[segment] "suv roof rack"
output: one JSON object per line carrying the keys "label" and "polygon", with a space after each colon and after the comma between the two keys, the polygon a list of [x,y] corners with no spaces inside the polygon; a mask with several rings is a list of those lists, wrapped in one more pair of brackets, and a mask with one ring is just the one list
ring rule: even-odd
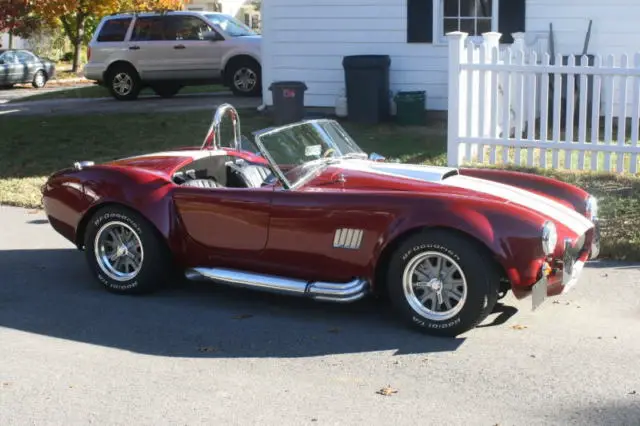
{"label": "suv roof rack", "polygon": [[120,11],[109,14],[108,16],[114,16],[126,14],[131,14],[135,15],[145,13],[159,13],[176,12],[180,12],[184,10],[168,9],[155,9],[153,10],[134,10]]}

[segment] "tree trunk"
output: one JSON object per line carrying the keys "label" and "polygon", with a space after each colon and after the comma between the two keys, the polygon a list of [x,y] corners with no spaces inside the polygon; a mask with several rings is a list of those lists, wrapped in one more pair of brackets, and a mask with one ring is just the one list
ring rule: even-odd
{"label": "tree trunk", "polygon": [[8,37],[9,43],[8,47],[9,49],[13,49],[13,35],[11,29],[8,33]]}
{"label": "tree trunk", "polygon": [[79,59],[81,51],[82,42],[84,37],[84,31],[85,15],[79,12],[77,16],[77,26],[75,36],[75,40],[73,40],[74,48],[74,52],[72,68],[73,74],[78,72]]}

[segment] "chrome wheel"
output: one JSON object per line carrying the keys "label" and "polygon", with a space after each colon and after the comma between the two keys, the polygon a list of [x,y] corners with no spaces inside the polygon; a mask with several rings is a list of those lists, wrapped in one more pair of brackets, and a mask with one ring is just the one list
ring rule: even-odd
{"label": "chrome wheel", "polygon": [[96,235],[94,251],[98,265],[103,272],[112,279],[121,282],[127,281],[136,277],[140,273],[144,258],[144,253],[141,240],[136,231],[130,226],[125,223],[117,221],[118,222],[110,222],[101,227]]}
{"label": "chrome wheel", "polygon": [[432,251],[417,254],[405,267],[403,278],[403,286],[404,294],[409,304],[415,311],[429,320],[440,321],[452,318],[462,310],[467,298],[467,280],[459,264],[449,256],[443,253]]}
{"label": "chrome wheel", "polygon": [[249,92],[254,89],[257,83],[257,76],[255,72],[251,69],[246,67],[242,67],[237,70],[234,74],[233,79],[233,83],[236,88],[240,91],[245,92]]}
{"label": "chrome wheel", "polygon": [[113,89],[118,95],[123,96],[130,94],[133,88],[133,80],[131,76],[126,73],[122,72],[115,75],[112,81],[112,85]]}

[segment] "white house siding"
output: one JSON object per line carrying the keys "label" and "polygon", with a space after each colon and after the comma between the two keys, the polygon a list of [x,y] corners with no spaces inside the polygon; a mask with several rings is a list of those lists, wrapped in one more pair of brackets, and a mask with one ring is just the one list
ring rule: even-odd
{"label": "white house siding", "polygon": [[[309,86],[305,96],[305,106],[332,107],[344,84],[343,56],[361,54],[389,54],[391,58],[390,85],[393,92],[404,90],[427,90],[427,110],[447,110],[447,91],[448,51],[446,45],[406,42],[407,17],[405,0],[269,0],[264,2],[262,13],[263,25],[263,94],[266,105],[273,105],[269,87],[270,82],[282,80],[302,80]],[[545,49],[550,21],[554,27],[556,54],[581,53],[589,19],[594,19],[589,53],[614,54],[618,60],[621,54],[628,53],[632,62],[634,52],[640,51],[640,33],[637,29],[637,19],[640,15],[640,0],[528,0],[526,11],[527,41],[539,34],[544,40],[540,43]]]}
{"label": "white house siding", "polygon": [[[13,48],[18,49],[28,49],[29,47],[28,41],[17,37],[13,37]],[[9,49],[9,33],[0,33],[0,43],[4,49]]]}
{"label": "white house siding", "polygon": [[427,109],[446,110],[447,80],[447,47],[427,44],[407,44],[406,39],[406,0],[316,0],[312,2],[300,0],[269,0],[264,2],[262,13],[264,102],[272,106],[272,99],[268,87],[272,81],[293,80],[304,81],[308,87],[305,97],[305,106],[332,107],[344,85],[343,57],[347,55],[374,54],[387,54],[391,56],[390,88],[394,93],[401,90],[427,90]]}
{"label": "white house siding", "polygon": [[[638,28],[638,18],[640,18],[640,0],[528,0],[527,4],[526,27],[529,38],[538,34],[545,38],[545,46],[549,28],[549,23],[553,23],[553,28],[556,54],[580,54],[583,49],[584,42],[590,18],[593,21],[588,53],[602,55],[604,60],[607,55],[613,54],[615,58],[615,65],[619,66],[621,56],[626,53],[629,57],[629,63],[633,64],[635,53],[640,52],[640,32]],[[613,108],[614,114],[618,114],[619,96],[619,78],[615,83]],[[627,115],[631,110],[633,85],[629,83],[627,89]],[[606,87],[602,87],[602,94],[606,96]]]}

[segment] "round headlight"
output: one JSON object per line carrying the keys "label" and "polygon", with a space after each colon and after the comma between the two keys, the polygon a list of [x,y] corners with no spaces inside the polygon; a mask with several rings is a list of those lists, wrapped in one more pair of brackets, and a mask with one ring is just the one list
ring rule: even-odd
{"label": "round headlight", "polygon": [[597,200],[594,196],[589,196],[586,201],[586,209],[587,217],[592,221],[596,220],[597,219],[598,211],[598,205]]}
{"label": "round headlight", "polygon": [[555,249],[557,242],[557,232],[555,224],[550,221],[546,221],[542,229],[542,249],[545,255],[549,255],[553,253]]}

